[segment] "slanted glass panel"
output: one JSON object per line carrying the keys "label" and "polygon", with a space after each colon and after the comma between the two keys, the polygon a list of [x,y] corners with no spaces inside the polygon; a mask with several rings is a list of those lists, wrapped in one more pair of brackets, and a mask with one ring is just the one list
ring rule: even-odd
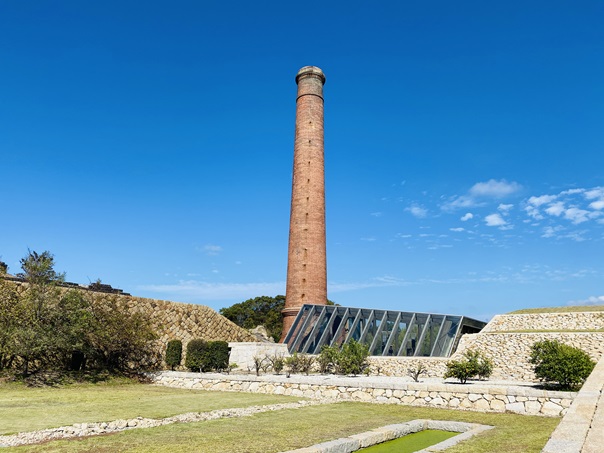
{"label": "slanted glass panel", "polygon": [[446,357],[450,355],[452,345],[458,330],[460,321],[460,317],[452,316],[446,316],[446,319],[442,327],[440,335],[435,346],[434,347],[431,355],[437,357]]}
{"label": "slanted glass panel", "polygon": [[341,347],[344,343],[355,340],[367,345],[372,356],[449,356],[455,349],[462,334],[479,332],[486,323],[461,316],[421,313],[415,313],[387,310],[377,310],[318,305],[303,305],[285,339],[290,352],[305,352],[318,355],[322,346],[326,344]]}
{"label": "slanted glass panel", "polygon": [[284,341],[286,343],[287,343],[290,347],[295,340],[299,332],[301,326],[304,321],[308,315],[311,306],[305,304],[300,310],[293,323]]}

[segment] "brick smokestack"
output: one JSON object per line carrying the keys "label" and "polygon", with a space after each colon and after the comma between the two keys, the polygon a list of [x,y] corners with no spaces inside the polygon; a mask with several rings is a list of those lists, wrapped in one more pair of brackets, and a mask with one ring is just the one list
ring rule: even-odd
{"label": "brick smokestack", "polygon": [[306,66],[299,70],[296,77],[297,88],[295,141],[289,240],[286,297],[285,307],[283,311],[284,323],[281,341],[283,341],[302,304],[327,304],[326,244],[325,227],[324,151],[324,139],[323,86],[326,78],[320,68],[312,66]]}

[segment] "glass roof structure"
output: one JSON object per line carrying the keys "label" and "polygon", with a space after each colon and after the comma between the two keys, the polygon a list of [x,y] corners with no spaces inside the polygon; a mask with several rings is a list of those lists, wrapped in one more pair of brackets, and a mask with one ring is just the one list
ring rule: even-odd
{"label": "glass roof structure", "polygon": [[287,345],[290,353],[297,353],[319,354],[323,345],[339,346],[353,339],[368,346],[370,356],[403,356],[448,357],[454,352],[461,336],[466,333],[478,333],[487,323],[463,316],[357,308],[328,305],[306,305],[302,306],[284,341]]}

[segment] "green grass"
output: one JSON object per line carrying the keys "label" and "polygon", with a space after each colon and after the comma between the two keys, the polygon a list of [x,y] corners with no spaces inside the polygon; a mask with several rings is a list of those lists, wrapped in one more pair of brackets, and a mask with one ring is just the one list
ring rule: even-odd
{"label": "green grass", "polygon": [[559,313],[582,312],[597,312],[604,311],[604,305],[589,305],[585,306],[575,306],[553,307],[535,308],[527,309],[523,309],[514,311],[507,314],[527,314],[550,313]]}
{"label": "green grass", "polygon": [[460,434],[461,433],[436,430],[425,430],[406,435],[399,438],[359,450],[365,453],[412,453],[436,444]]}
{"label": "green grass", "polygon": [[[398,405],[384,405],[348,402],[344,403],[262,413],[253,416],[185,424],[174,424],[156,428],[132,430],[113,435],[49,442],[45,444],[3,449],[3,452],[160,452],[178,453],[183,452],[226,452],[265,453],[286,451],[370,430],[385,425],[419,419],[452,420],[492,425],[496,427],[450,449],[446,453],[471,453],[494,452],[524,453],[539,452],[560,420],[555,418],[421,408]],[[221,393],[218,397],[231,398],[233,394]],[[229,400],[222,407],[233,405]],[[243,398],[246,394],[234,394]]]}
{"label": "green grass", "polygon": [[166,387],[131,383],[127,384],[118,384],[74,385],[56,388],[30,388],[16,384],[0,384],[0,434],[6,434],[69,425],[75,423],[109,421],[140,416],[150,418],[162,418],[186,412],[203,412],[223,408],[231,408],[294,401],[302,399],[275,395],[225,392],[208,392],[196,390],[175,389]]}

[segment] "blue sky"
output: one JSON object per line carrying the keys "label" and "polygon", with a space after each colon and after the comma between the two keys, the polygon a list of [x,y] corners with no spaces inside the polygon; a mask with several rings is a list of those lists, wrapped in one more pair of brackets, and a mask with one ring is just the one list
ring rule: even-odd
{"label": "blue sky", "polygon": [[136,295],[203,304],[218,309],[254,296],[284,294],[295,113],[295,74],[302,65],[317,65],[325,72],[325,140],[329,298],[342,305],[462,314],[483,319],[518,308],[604,302],[604,58],[603,2],[595,1],[567,2],[332,1],[282,2],[27,1],[0,1],[0,178],[4,202],[0,217],[0,255],[14,274],[27,250],[50,250],[69,281],[84,283],[98,279]]}

